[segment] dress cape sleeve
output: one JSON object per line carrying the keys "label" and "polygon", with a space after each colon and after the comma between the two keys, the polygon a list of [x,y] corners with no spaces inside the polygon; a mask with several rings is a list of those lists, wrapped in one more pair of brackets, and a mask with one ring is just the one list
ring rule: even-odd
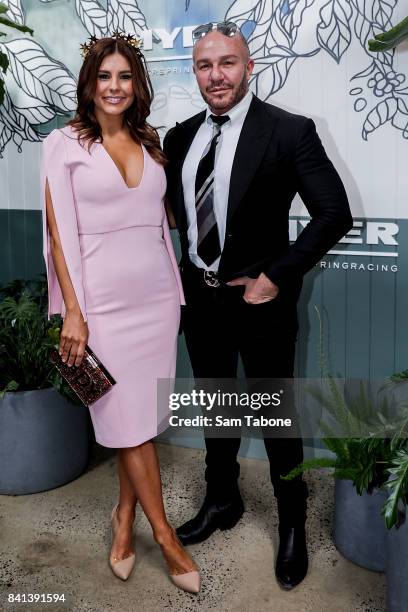
{"label": "dress cape sleeve", "polygon": [[170,232],[166,211],[164,209],[163,224],[162,223],[163,231],[163,235],[169,255],[174,272],[177,282],[179,291],[180,301],[181,306],[186,304],[180,274],[175,254]]}
{"label": "dress cape sleeve", "polygon": [[55,216],[63,252],[68,271],[79,305],[84,321],[87,321],[85,298],[83,286],[82,263],[79,239],[76,208],[72,188],[70,169],[68,164],[65,137],[61,130],[55,130],[43,141],[41,178],[43,231],[43,253],[46,267],[48,287],[48,320],[52,314],[60,314],[63,318],[67,312],[53,262],[50,246],[50,235],[46,218],[46,211],[45,188],[47,177]]}

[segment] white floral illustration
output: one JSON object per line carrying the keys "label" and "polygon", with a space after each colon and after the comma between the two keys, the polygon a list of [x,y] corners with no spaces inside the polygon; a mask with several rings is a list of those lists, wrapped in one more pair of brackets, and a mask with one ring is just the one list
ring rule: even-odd
{"label": "white floral illustration", "polygon": [[97,37],[101,37],[105,35],[108,30],[108,19],[106,10],[95,0],[75,0],[76,11],[81,21],[88,32]]}
{"label": "white floral illustration", "polygon": [[[7,73],[5,97],[3,103],[0,107],[0,158],[9,142],[13,142],[21,153],[23,141],[33,142],[41,140],[44,135],[41,131],[42,124],[47,123],[57,115],[67,115],[75,109],[76,82],[74,77],[66,67],[59,61],[50,57],[40,44],[30,37],[24,37],[0,43],[1,51],[6,54],[9,62],[9,69]],[[3,0],[9,7],[8,16],[19,24],[25,24],[25,16],[19,0]]]}
{"label": "white floral illustration", "polygon": [[7,14],[8,17],[15,22],[20,25],[24,25],[25,21],[24,12],[20,0],[2,0],[3,4],[7,5],[9,8]]}
{"label": "white floral illustration", "polygon": [[[367,57],[367,65],[350,79],[354,112],[365,114],[362,123],[362,138],[366,140],[371,133],[387,123],[402,132],[403,137],[408,139],[408,89],[405,75],[395,69],[393,52],[371,53],[367,51],[367,40],[390,27],[397,0],[233,0],[224,18],[236,21],[247,37],[255,65],[252,85],[257,94],[265,100],[283,87],[295,62],[304,61],[322,52],[328,54],[338,65],[342,60],[353,39],[357,40]],[[9,143],[13,142],[20,152],[24,141],[31,142],[41,140],[47,131],[45,125],[57,116],[69,116],[76,107],[76,79],[61,61],[50,56],[37,39],[26,36],[0,42],[0,47],[10,61],[6,82],[5,102],[0,106],[0,158]],[[140,34],[149,27],[143,11],[143,0],[75,0],[75,9],[81,23],[89,34],[100,38],[115,30]],[[154,109],[158,110],[166,104],[168,98],[189,99],[194,106],[202,108],[202,101],[197,94],[179,86],[171,86],[168,96],[162,92],[155,98]],[[25,24],[25,13],[20,0],[3,0],[9,8],[7,16],[20,24]],[[312,25],[312,36],[308,35],[308,48],[299,43],[306,23],[309,33]],[[184,11],[190,11],[195,0],[184,0]],[[368,105],[373,93],[376,103]],[[47,4],[55,0],[39,0]],[[154,34],[152,40],[159,41]]]}
{"label": "white floral illustration", "polygon": [[[401,131],[404,138],[408,138],[408,88],[403,86],[406,80],[405,74],[395,72],[394,63],[394,52],[370,53],[367,49],[367,40],[391,27],[393,13],[397,0],[271,0],[235,0],[227,12],[226,18],[237,22],[244,32],[250,32],[248,39],[252,55],[256,61],[253,82],[256,93],[266,99],[284,86],[289,73],[296,60],[311,57],[322,51],[328,53],[336,63],[340,63],[355,35],[369,60],[369,65],[351,78],[351,94],[354,98],[354,110],[359,113],[367,109],[362,128],[362,139],[367,140],[369,134],[388,122],[395,128]],[[310,51],[300,52],[297,43],[299,31],[308,19],[308,29],[318,7],[319,20],[315,23],[316,45],[312,44]],[[367,110],[370,88],[380,100]]]}
{"label": "white floral illustration", "polygon": [[[40,128],[58,115],[68,116],[76,109],[76,79],[62,62],[51,57],[39,42],[29,36],[0,43],[1,50],[6,54],[9,61],[9,69],[7,74],[5,98],[0,108],[0,159],[8,143],[13,142],[21,153],[23,141],[40,141],[47,133]],[[116,30],[140,34],[147,26],[146,20],[136,0],[108,0],[106,8],[96,0],[75,0],[75,6],[78,17],[90,35],[100,37]],[[25,15],[20,0],[3,0],[9,8],[7,16],[20,24],[25,24]],[[155,100],[155,108],[161,108],[166,102],[162,95]],[[44,3],[50,3],[54,0],[39,0]]]}
{"label": "white floral illustration", "polygon": [[181,86],[177,85],[172,85],[169,90],[169,98],[177,100],[189,100],[191,104],[201,110],[206,107],[202,97],[199,93],[195,91],[191,92],[187,89]]}

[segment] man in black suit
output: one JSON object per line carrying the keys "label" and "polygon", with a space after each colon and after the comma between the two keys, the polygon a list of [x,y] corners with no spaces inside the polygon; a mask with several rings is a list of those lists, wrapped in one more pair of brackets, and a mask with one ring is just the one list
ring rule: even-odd
{"label": "man in black suit", "polygon": [[[290,113],[262,101],[249,92],[248,84],[254,65],[245,39],[234,23],[223,22],[201,26],[194,33],[194,70],[200,91],[209,108],[176,126],[166,134],[164,149],[169,161],[167,168],[168,196],[180,237],[182,253],[181,269],[187,304],[183,309],[182,324],[195,378],[234,378],[237,374],[237,361],[240,354],[247,378],[293,378],[296,336],[298,327],[296,308],[303,277],[353,225],[346,194],[340,178],[326,154],[311,119]],[[275,571],[279,584],[288,590],[302,581],[307,572],[308,561],[305,534],[307,487],[301,476],[289,482],[279,478],[303,460],[302,437],[280,438],[265,436],[264,441],[270,464],[270,475],[278,505],[280,542]],[[206,496],[198,515],[176,530],[184,545],[203,541],[217,529],[228,529],[236,524],[244,510],[238,486],[239,466],[237,459],[240,437],[217,438],[206,436]],[[300,195],[312,218],[293,244],[289,243],[288,223],[291,203],[296,193]]]}

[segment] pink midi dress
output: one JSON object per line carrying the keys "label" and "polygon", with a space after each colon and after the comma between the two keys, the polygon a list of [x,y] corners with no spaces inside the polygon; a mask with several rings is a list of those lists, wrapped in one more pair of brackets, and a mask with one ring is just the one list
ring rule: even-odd
{"label": "pink midi dress", "polygon": [[158,379],[173,379],[175,375],[177,342],[180,316],[180,305],[185,303],[180,277],[171,239],[163,201],[166,189],[164,168],[154,160],[143,145],[144,167],[139,187],[129,188],[113,160],[100,142],[94,143],[89,151],[79,144],[75,130],[69,126],[50,133],[43,143],[42,183],[44,255],[47,272],[49,300],[48,315],[59,314],[64,318],[66,310],[50,252],[50,239],[45,210],[45,180],[48,179],[53,206],[65,260],[80,308],[89,330],[88,344],[117,381],[112,389],[89,408],[97,442],[103,446],[116,448],[136,446],[158,435],[168,424],[168,407],[159,406],[157,400]]}

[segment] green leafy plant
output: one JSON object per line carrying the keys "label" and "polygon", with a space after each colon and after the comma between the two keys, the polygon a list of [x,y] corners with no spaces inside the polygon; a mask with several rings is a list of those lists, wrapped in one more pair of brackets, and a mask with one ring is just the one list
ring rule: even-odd
{"label": "green leafy plant", "polygon": [[[341,437],[341,433],[337,427],[335,436],[321,438],[326,447],[334,454],[334,458],[316,458],[308,460],[297,466],[287,474],[280,477],[284,480],[290,480],[310,469],[332,468],[332,476],[337,479],[351,480],[359,496],[365,491],[371,493],[376,488],[384,488],[389,493],[382,510],[386,525],[389,529],[397,523],[399,502],[406,504],[408,500],[408,434],[407,427],[408,419],[405,407],[401,406],[400,414],[388,420],[379,412],[379,422],[377,427],[373,429],[371,436],[361,437]],[[326,398],[326,404],[339,405],[338,415],[340,423],[347,428],[354,417],[352,415],[347,422],[344,417],[346,410],[345,403],[337,386],[332,380],[332,389],[336,386],[335,396],[331,398]],[[321,423],[322,428],[331,433],[330,428],[326,423]],[[377,407],[373,403],[371,412],[375,414]],[[332,415],[337,413],[332,410]]]}
{"label": "green leafy plant", "polygon": [[[0,25],[2,25],[26,33],[33,34],[33,30],[27,26],[18,24],[12,21],[5,16],[9,9],[8,6],[0,2]],[[7,70],[9,63],[7,55],[0,51],[0,70],[5,74]],[[4,81],[0,76],[0,104],[3,102],[5,89],[4,88]],[[6,35],[6,33],[0,30],[0,37]]]}
{"label": "green leafy plant", "polygon": [[[387,460],[383,460],[384,470],[384,475],[388,475],[388,479],[383,486],[388,493],[387,499],[382,509],[382,514],[384,517],[387,527],[390,528],[398,522],[398,509],[400,502],[406,507],[408,504],[408,447],[407,440],[402,438],[400,448],[395,448],[395,453],[392,453]],[[368,41],[368,47],[371,52],[383,52],[391,50],[408,38],[408,16],[386,32],[378,34],[372,39]],[[390,378],[390,384],[408,383],[408,368],[404,371],[394,374]]]}
{"label": "green leafy plant", "polygon": [[368,41],[368,47],[371,52],[383,52],[388,51],[394,48],[403,41],[408,38],[408,16],[392,28],[386,32],[383,32]]}
{"label": "green leafy plant", "polygon": [[38,281],[15,281],[7,285],[0,290],[0,398],[7,392],[37,390],[52,387],[56,388],[60,393],[76,403],[80,403],[76,397],[51,363],[49,359],[50,349],[59,343],[59,336],[61,325],[61,318],[55,315],[48,321],[47,314],[47,284],[44,277]]}
{"label": "green leafy plant", "polygon": [[392,402],[386,397],[381,397],[380,391],[391,386],[406,383],[408,377],[406,371],[393,375],[377,394],[367,392],[361,380],[358,394],[354,395],[341,388],[334,378],[326,372],[326,360],[323,347],[323,328],[320,313],[316,307],[320,325],[319,362],[327,384],[327,392],[322,392],[321,389],[311,388],[310,392],[334,423],[333,427],[324,419],[320,419],[320,427],[326,435],[322,440],[328,450],[334,454],[334,458],[313,458],[297,466],[286,475],[281,475],[282,480],[290,480],[311,469],[332,468],[332,476],[337,479],[350,480],[360,495],[366,490],[369,494],[376,488],[382,488],[389,493],[382,510],[386,525],[390,530],[398,521],[398,508],[400,503],[407,505],[408,499],[408,406],[403,403]]}
{"label": "green leafy plant", "polygon": [[407,369],[397,373],[393,374],[390,378],[391,381],[395,383],[402,382],[408,382],[408,369]]}
{"label": "green leafy plant", "polygon": [[390,460],[390,464],[385,470],[389,474],[389,478],[384,485],[384,489],[388,491],[388,497],[382,509],[382,514],[389,529],[393,527],[398,521],[398,509],[401,502],[406,507],[408,504],[408,449],[406,446],[396,451],[394,456]]}

